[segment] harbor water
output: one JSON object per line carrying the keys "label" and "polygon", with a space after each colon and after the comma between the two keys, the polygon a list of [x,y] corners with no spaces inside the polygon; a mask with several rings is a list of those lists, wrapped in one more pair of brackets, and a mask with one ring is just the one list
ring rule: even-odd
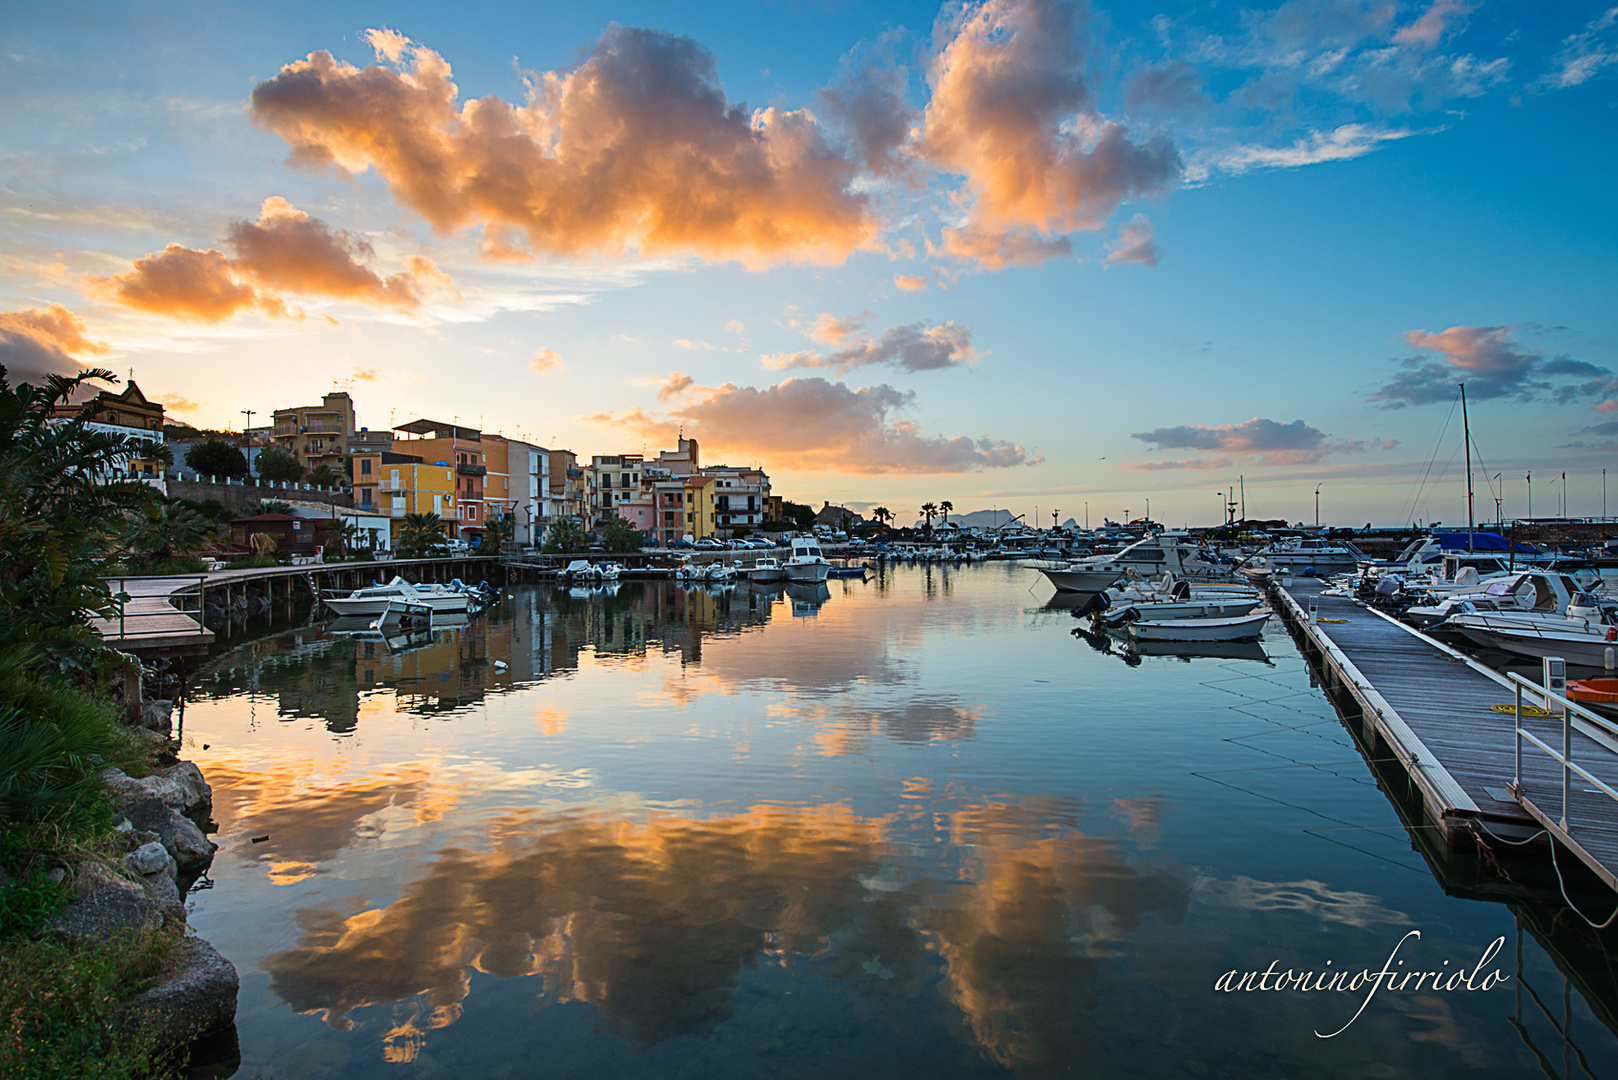
{"label": "harbor water", "polygon": [[525,586],[468,625],[390,641],[313,624],[219,651],[195,677],[183,713],[183,749],[212,783],[220,851],[189,921],[241,971],[238,1077],[334,1077],[1397,1077],[1618,1075],[1602,937],[1554,929],[1558,904],[1504,886],[1467,855],[1444,862],[1407,827],[1291,641],[1273,620],[1260,643],[1135,655],[1120,643],[1072,632],[1082,624],[1033,570],[1000,562],[969,568],[896,567],[874,578],[771,590],[625,582],[608,591]]}

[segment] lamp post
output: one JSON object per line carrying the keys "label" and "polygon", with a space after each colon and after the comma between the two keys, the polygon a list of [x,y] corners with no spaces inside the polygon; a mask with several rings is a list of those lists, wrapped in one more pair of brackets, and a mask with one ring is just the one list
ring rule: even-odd
{"label": "lamp post", "polygon": [[1322,484],[1318,482],[1315,491],[1315,525],[1318,530],[1320,524],[1320,520],[1319,501]]}

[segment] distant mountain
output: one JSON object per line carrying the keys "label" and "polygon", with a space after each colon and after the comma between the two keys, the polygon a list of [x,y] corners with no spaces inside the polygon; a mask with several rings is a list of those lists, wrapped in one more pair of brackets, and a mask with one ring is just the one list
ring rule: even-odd
{"label": "distant mountain", "polygon": [[[1013,515],[1009,510],[980,510],[964,514],[953,512],[949,515],[949,522],[964,527],[975,527],[981,529],[997,527],[1012,519]],[[926,524],[925,519],[918,519],[912,527],[921,528]],[[944,522],[941,516],[934,519],[935,526]]]}

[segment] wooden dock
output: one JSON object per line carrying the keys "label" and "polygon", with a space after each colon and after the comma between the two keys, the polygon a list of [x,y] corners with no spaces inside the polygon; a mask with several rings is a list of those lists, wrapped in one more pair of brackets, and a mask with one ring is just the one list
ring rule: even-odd
{"label": "wooden dock", "polygon": [[[1271,603],[1316,668],[1325,687],[1354,702],[1361,736],[1371,746],[1383,744],[1402,766],[1420,797],[1427,824],[1437,827],[1452,848],[1489,836],[1519,841],[1544,829],[1609,887],[1618,891],[1618,803],[1575,774],[1568,789],[1567,826],[1561,825],[1563,771],[1560,765],[1526,740],[1521,745],[1521,791],[1512,790],[1517,758],[1514,715],[1492,707],[1513,704],[1517,688],[1504,676],[1379,611],[1356,604],[1351,597],[1321,595],[1323,582],[1302,578],[1284,587],[1270,585]],[[1575,719],[1570,742],[1571,758],[1610,786],[1618,787],[1618,740],[1597,725]],[[1563,726],[1560,716],[1524,719],[1524,728],[1554,747],[1562,746]],[[1543,702],[1525,693],[1524,706]],[[1312,603],[1319,621],[1310,618]]]}

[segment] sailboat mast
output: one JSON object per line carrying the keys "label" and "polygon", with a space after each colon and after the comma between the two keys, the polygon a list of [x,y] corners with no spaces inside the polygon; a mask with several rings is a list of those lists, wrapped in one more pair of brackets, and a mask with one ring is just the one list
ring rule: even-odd
{"label": "sailboat mast", "polygon": [[1471,444],[1464,386],[1464,382],[1459,385],[1463,417],[1463,438],[1465,443],[1466,455],[1468,522],[1468,552],[1473,552],[1474,528],[1474,496],[1472,484]]}

